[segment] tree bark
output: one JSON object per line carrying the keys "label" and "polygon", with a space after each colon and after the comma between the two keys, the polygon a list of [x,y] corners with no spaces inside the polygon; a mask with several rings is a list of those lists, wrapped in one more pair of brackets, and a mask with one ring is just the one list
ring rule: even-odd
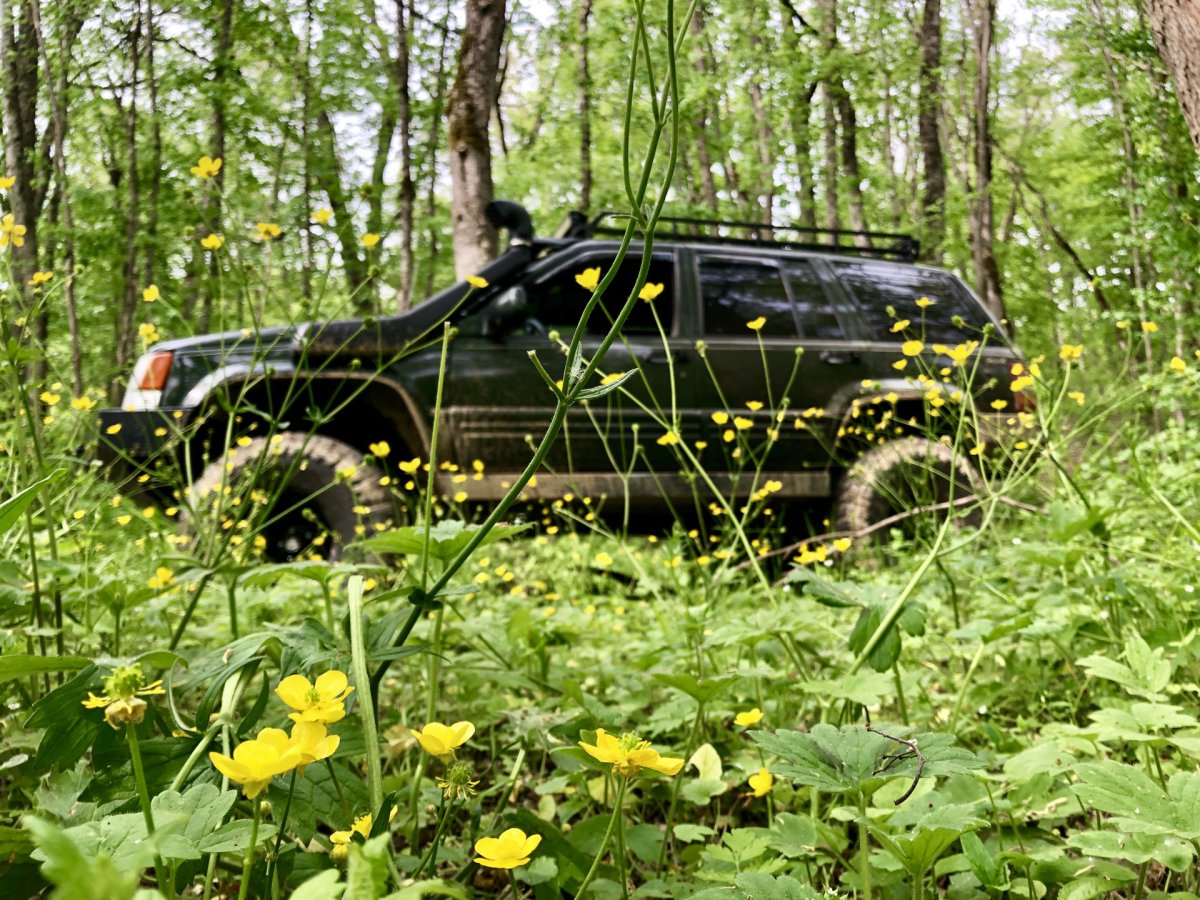
{"label": "tree bark", "polygon": [[976,74],[973,110],[975,189],[973,208],[973,255],[976,289],[988,309],[999,319],[1004,319],[1004,308],[998,267],[994,253],[994,217],[992,191],[992,152],[990,98],[991,92],[991,57],[994,34],[996,0],[971,0],[972,36],[975,54]]}
{"label": "tree bark", "polygon": [[133,319],[138,299],[138,235],[140,220],[140,179],[137,136],[138,112],[138,87],[140,76],[141,34],[141,11],[140,3],[129,35],[130,53],[130,95],[125,121],[126,188],[127,196],[122,298],[119,307],[115,348],[116,369],[124,373],[136,349],[133,338]]}
{"label": "tree bark", "polygon": [[817,224],[816,210],[817,206],[812,156],[812,147],[810,127],[812,106],[812,100],[818,85],[815,81],[810,83],[796,96],[793,112],[792,125],[797,167],[800,181],[800,191],[798,197],[800,226],[808,228],[815,228]]}
{"label": "tree bark", "polygon": [[946,186],[945,162],[942,149],[940,132],[941,88],[940,82],[942,21],[940,0],[925,0],[918,38],[920,53],[918,112],[918,136],[922,159],[921,236],[924,258],[935,263],[940,262],[945,236],[945,208]]}
{"label": "tree bark", "polygon": [[29,281],[37,266],[38,252],[38,217],[44,192],[39,192],[37,164],[38,154],[37,106],[40,84],[35,18],[32,6],[38,0],[0,0],[0,65],[3,69],[3,121],[5,162],[8,175],[15,177],[15,183],[8,191],[8,210],[16,223],[25,226],[24,245],[11,248],[14,280],[24,295],[27,306],[31,299]]}
{"label": "tree bark", "polygon": [[1146,9],[1157,50],[1173,80],[1176,94],[1195,147],[1200,153],[1200,0],[1147,0]]}
{"label": "tree bark", "polygon": [[[450,30],[446,23],[440,28],[441,33],[434,81],[435,87],[429,114],[429,123],[424,160],[426,171],[425,217],[427,230],[427,257],[428,265],[424,273],[423,292],[425,296],[431,295],[433,291],[437,260],[440,252],[440,236],[436,219],[437,205],[437,162],[439,143],[442,132],[441,126],[447,89],[447,61]],[[444,22],[449,23],[451,19],[450,0],[447,1],[444,11]]]}
{"label": "tree bark", "polygon": [[476,272],[497,254],[497,234],[484,217],[484,208],[493,198],[493,187],[489,127],[491,112],[495,104],[500,51],[504,32],[506,0],[467,0],[465,22],[456,75],[448,97],[449,156],[452,185],[452,221],[455,266],[460,277]]}
{"label": "tree bark", "polygon": [[414,217],[416,190],[413,175],[412,142],[412,110],[410,80],[410,41],[409,24],[413,17],[407,14],[406,0],[396,0],[397,18],[397,54],[395,72],[398,100],[398,123],[400,135],[400,151],[401,161],[398,214],[400,229],[400,270],[396,301],[397,312],[403,312],[411,308],[414,279]]}
{"label": "tree bark", "polygon": [[342,184],[340,160],[337,153],[337,138],[333,124],[327,112],[322,109],[317,114],[317,146],[314,150],[314,178],[319,187],[328,196],[349,291],[354,297],[354,306],[360,312],[365,314],[370,311],[371,299],[362,288],[368,277],[367,265],[359,254],[359,245],[349,208],[348,198]]}
{"label": "tree bark", "polygon": [[589,52],[589,23],[592,7],[592,0],[581,0],[578,18],[579,28],[578,71],[579,86],[578,91],[578,105],[580,144],[580,208],[585,212],[590,212],[592,185],[591,136],[591,82]]}
{"label": "tree bark", "polygon": [[[708,122],[707,99],[705,95],[697,98],[692,124],[697,158],[697,168],[706,204],[714,215],[718,214],[719,202],[713,172],[713,163],[707,136]],[[707,81],[707,71],[704,57],[697,46],[692,66],[704,81],[706,95]],[[690,21],[690,28],[694,41],[698,46],[703,27],[703,19],[698,8]]]}
{"label": "tree bark", "polygon": [[[235,0],[221,0],[214,50],[213,75],[211,90],[213,116],[210,156],[223,161],[222,167],[213,180],[215,184],[209,187],[206,204],[207,210],[205,229],[207,234],[220,233],[222,225],[222,197],[227,167],[224,163],[226,155],[227,117],[226,96],[228,76],[232,66],[232,32]],[[209,280],[205,287],[199,327],[202,332],[208,330],[212,315],[214,299],[214,290],[218,280],[218,262],[216,254],[209,254]]]}

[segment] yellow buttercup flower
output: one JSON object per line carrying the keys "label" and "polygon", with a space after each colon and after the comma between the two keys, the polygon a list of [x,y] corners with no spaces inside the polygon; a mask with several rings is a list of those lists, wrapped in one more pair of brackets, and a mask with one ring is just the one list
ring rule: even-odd
{"label": "yellow buttercup flower", "polygon": [[488,287],[489,283],[486,279],[476,275],[468,275],[465,279],[470,286],[478,289],[482,289]]}
{"label": "yellow buttercup flower", "polygon": [[16,180],[15,176],[7,176],[3,177],[0,177],[0,190],[6,190],[11,189],[14,185]]}
{"label": "yellow buttercup flower", "polygon": [[711,414],[711,418],[714,423],[720,426],[727,424],[730,420],[729,414],[723,411],[716,411]]}
{"label": "yellow buttercup flower", "polygon": [[906,357],[916,357],[923,351],[924,345],[921,340],[913,340],[905,341],[901,346],[901,352]]}
{"label": "yellow buttercup flower", "polygon": [[510,828],[502,833],[498,838],[486,837],[479,839],[475,845],[475,850],[478,855],[474,861],[483,867],[502,869],[511,869],[528,864],[532,854],[542,840],[541,835],[527,835],[519,828]]}
{"label": "yellow buttercup flower", "polygon": [[593,267],[585,270],[581,273],[575,276],[575,280],[580,286],[589,291],[594,291],[598,286],[600,279],[601,271],[600,267]]}
{"label": "yellow buttercup flower", "polygon": [[1067,397],[1081,406],[1085,404],[1085,393],[1078,391],[1071,391],[1067,393]]}
{"label": "yellow buttercup flower", "polygon": [[337,670],[331,670],[319,675],[314,685],[304,675],[294,674],[283,679],[277,687],[275,693],[286,705],[297,711],[288,715],[295,722],[307,721],[329,724],[339,721],[345,716],[344,700],[355,688],[349,685],[347,674]]}
{"label": "yellow buttercup flower", "polygon": [[761,721],[764,716],[762,709],[756,708],[736,714],[734,721],[740,727],[750,727]]}
{"label": "yellow buttercup flower", "polygon": [[161,298],[160,290],[157,285],[151,284],[142,291],[142,298],[144,302],[154,302]]}
{"label": "yellow buttercup flower", "polygon": [[629,778],[636,777],[644,767],[668,776],[674,776],[681,770],[684,763],[683,758],[663,757],[651,747],[650,742],[639,739],[636,735],[627,733],[618,738],[602,729],[597,729],[595,745],[580,741],[579,745],[592,757],[603,763],[612,763],[614,773]]}
{"label": "yellow buttercup flower", "polygon": [[73,410],[82,411],[88,411],[96,406],[96,400],[85,396],[73,398],[70,402],[70,405]]}
{"label": "yellow buttercup flower", "polygon": [[1156,322],[1148,321],[1143,321],[1141,324],[1142,331],[1146,333],[1155,333],[1160,329]]}
{"label": "yellow buttercup flower", "polygon": [[9,246],[20,247],[24,245],[24,237],[27,230],[25,226],[15,223],[14,215],[10,213],[0,218],[0,248],[5,248]]}
{"label": "yellow buttercup flower", "polygon": [[333,832],[330,836],[331,842],[336,845],[347,845],[351,843],[353,834],[357,833],[365,839],[370,836],[373,823],[373,817],[371,813],[367,813],[355,819],[349,830]]}
{"label": "yellow buttercup flower", "polygon": [[105,708],[105,722],[118,731],[124,724],[138,724],[143,720],[147,703],[140,697],[164,694],[161,680],[146,684],[139,663],[129,666],[120,666],[104,679],[104,694],[97,696],[89,691],[87,699],[82,701],[82,705],[87,709]]}
{"label": "yellow buttercup flower", "polygon": [[1018,393],[1031,387],[1034,383],[1033,377],[1026,375],[1015,378],[1012,382],[1010,387],[1013,393]]}
{"label": "yellow buttercup flower", "polygon": [[751,789],[751,796],[756,797],[761,797],[771,792],[774,782],[774,778],[767,768],[760,768],[759,772],[748,779],[748,783]]}
{"label": "yellow buttercup flower", "polygon": [[291,746],[299,752],[300,760],[297,766],[299,774],[303,775],[304,767],[310,763],[326,759],[336,751],[340,743],[340,737],[336,735],[328,735],[326,727],[322,722],[301,720],[294,723],[290,737]]}
{"label": "yellow buttercup flower", "polygon": [[412,734],[424,750],[444,762],[448,762],[454,755],[455,751],[469,740],[475,732],[475,726],[469,721],[461,721],[448,726],[438,722],[429,722],[423,730],[411,729]]}
{"label": "yellow buttercup flower", "polygon": [[218,234],[210,234],[201,239],[200,243],[203,248],[211,251],[215,251],[221,248],[224,242],[224,237]]}
{"label": "yellow buttercup flower", "polygon": [[658,438],[657,437],[656,443],[661,446],[671,446],[679,443],[679,436],[674,430],[670,430]]}
{"label": "yellow buttercup flower", "polygon": [[256,222],[257,238],[261,241],[269,241],[278,238],[282,235],[282,229],[277,223],[269,222]]}
{"label": "yellow buttercup flower", "polygon": [[735,427],[739,431],[743,431],[751,429],[753,426],[753,421],[748,418],[739,416],[734,418],[733,422]]}
{"label": "yellow buttercup flower", "polygon": [[220,172],[223,161],[220,157],[214,159],[208,156],[202,156],[198,161],[196,165],[190,168],[191,173],[202,179],[209,179],[214,177]]}
{"label": "yellow buttercup flower", "polygon": [[35,271],[30,279],[28,283],[32,286],[39,286],[48,282],[54,277],[52,272],[46,271]]}
{"label": "yellow buttercup flower", "polygon": [[833,541],[833,545],[838,552],[845,553],[850,549],[853,543],[852,539],[844,537],[842,538],[838,538]]}
{"label": "yellow buttercup flower", "polygon": [[54,406],[60,401],[61,397],[60,395],[49,391],[42,391],[39,395],[40,401],[48,406]]}
{"label": "yellow buttercup flower", "polygon": [[1169,368],[1172,372],[1179,373],[1183,373],[1187,371],[1187,366],[1184,360],[1178,356],[1174,356],[1169,363]]}
{"label": "yellow buttercup flower", "polygon": [[962,367],[974,351],[978,348],[979,344],[977,341],[971,341],[964,344],[960,344],[953,348],[947,348],[942,351],[945,355],[949,357],[955,367]]}
{"label": "yellow buttercup flower", "polygon": [[322,208],[314,211],[311,215],[311,219],[316,223],[320,225],[327,225],[331,219],[333,214],[333,210],[326,208]]}
{"label": "yellow buttercup flower", "polygon": [[911,322],[907,319],[903,319],[896,322],[891,326],[890,331],[893,333],[898,333],[903,331],[910,326]]}
{"label": "yellow buttercup flower", "polygon": [[746,323],[746,327],[753,331],[758,331],[762,329],[766,323],[766,317],[760,316]]}
{"label": "yellow buttercup flower", "polygon": [[269,784],[274,777],[288,772],[300,765],[301,757],[299,748],[292,743],[288,735],[280,729],[266,728],[253,740],[243,742],[236,747],[232,758],[216,752],[209,752],[210,761],[219,772],[234,782],[240,784],[245,795],[251,799],[257,797]]}
{"label": "yellow buttercup flower", "polygon": [[388,456],[391,448],[387,441],[379,441],[368,444],[368,448],[372,455],[378,458],[384,458]]}
{"label": "yellow buttercup flower", "polygon": [[159,340],[160,336],[156,329],[156,326],[152,323],[142,323],[138,329],[138,333],[144,344],[153,344]]}
{"label": "yellow buttercup flower", "polygon": [[935,301],[927,297],[920,297],[915,301],[915,305],[921,309],[925,309],[935,304]]}
{"label": "yellow buttercup flower", "polygon": [[614,560],[612,556],[606,552],[602,551],[595,554],[594,561],[599,565],[605,567],[611,566]]}
{"label": "yellow buttercup flower", "polygon": [[375,233],[367,232],[361,238],[361,243],[368,249],[374,248],[381,241],[381,235]]}
{"label": "yellow buttercup flower", "polygon": [[1070,344],[1063,344],[1060,348],[1060,359],[1064,361],[1072,361],[1077,360],[1082,356],[1084,348],[1083,344],[1072,345]]}
{"label": "yellow buttercup flower", "polygon": [[665,286],[660,283],[654,284],[650,283],[646,283],[638,294],[639,298],[646,302],[651,302],[661,294]]}
{"label": "yellow buttercup flower", "polygon": [[406,474],[412,475],[417,473],[421,466],[422,462],[421,458],[415,458],[406,462],[402,462],[398,463],[399,469]]}

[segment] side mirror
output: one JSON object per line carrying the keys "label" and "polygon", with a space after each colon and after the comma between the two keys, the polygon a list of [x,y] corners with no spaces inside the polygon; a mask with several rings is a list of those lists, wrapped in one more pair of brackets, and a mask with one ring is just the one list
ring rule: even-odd
{"label": "side mirror", "polygon": [[484,332],[487,337],[499,337],[527,319],[531,309],[527,292],[523,286],[513,286],[496,297],[487,309]]}

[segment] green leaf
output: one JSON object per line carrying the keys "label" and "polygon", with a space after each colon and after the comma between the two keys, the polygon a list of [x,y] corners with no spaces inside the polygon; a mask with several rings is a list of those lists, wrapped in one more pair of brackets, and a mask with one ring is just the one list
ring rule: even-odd
{"label": "green leaf", "polygon": [[738,680],[737,676],[729,676],[718,678],[697,679],[688,673],[674,674],[665,674],[661,673],[653,676],[655,681],[687,694],[700,703],[705,703],[715,697]]}
{"label": "green leaf", "polygon": [[89,665],[91,661],[82,657],[62,656],[14,655],[0,656],[0,683],[27,676],[53,672],[79,670]]}
{"label": "green leaf", "polygon": [[[198,848],[203,854],[218,853],[242,853],[248,848],[253,822],[245,819],[238,819],[226,823],[198,842]],[[256,838],[256,846],[260,846],[275,836],[277,829],[273,824],[261,823]]]}
{"label": "green leaf", "polygon": [[[374,535],[351,545],[369,552],[384,555],[422,555],[425,547],[425,528],[416,526],[406,526]],[[455,520],[442,520],[431,527],[429,537],[429,554],[431,558],[450,562],[470,541],[482,526]],[[482,547],[508,538],[526,529],[529,525],[497,525],[486,534],[478,546]]]}
{"label": "green leaf", "polygon": [[619,389],[626,382],[637,373],[636,369],[625,372],[617,378],[610,382],[593,386],[579,391],[577,396],[579,400],[592,400],[601,398]]}
{"label": "green leaf", "polygon": [[721,779],[723,769],[720,755],[710,743],[705,743],[698,748],[687,761],[687,768],[695,767],[699,779],[717,780]]}
{"label": "green leaf", "polygon": [[1070,882],[1061,888],[1058,895],[1059,900],[1088,900],[1115,890],[1119,889],[1120,885],[1108,879],[1100,877],[1085,877]]}
{"label": "green leaf", "polygon": [[0,503],[0,535],[4,534],[16,523],[36,497],[42,487],[54,481],[66,472],[65,468],[53,471],[47,476]]}
{"label": "green leaf", "polygon": [[[465,900],[468,896],[466,889],[461,885],[455,882],[442,879],[431,879],[417,882],[387,896],[384,900],[419,900],[427,896],[445,896]],[[529,881],[530,884],[537,884],[542,882]],[[535,860],[530,869],[537,862]]]}
{"label": "green leaf", "polygon": [[340,872],[335,869],[327,869],[308,879],[301,884],[291,894],[289,900],[340,900],[345,889],[340,879]]}
{"label": "green leaf", "polygon": [[770,839],[770,847],[785,856],[792,858],[812,855],[818,842],[817,832],[810,816],[787,813],[777,815],[772,830],[774,834]]}
{"label": "green leaf", "polygon": [[[201,854],[200,845],[218,826],[237,798],[236,791],[230,790],[222,791],[213,784],[197,784],[183,794],[173,791],[165,791],[152,798],[151,807],[157,834],[161,832],[169,835],[160,845],[160,853],[164,858],[183,859],[198,859]],[[181,828],[178,834],[169,833],[176,827]]]}
{"label": "green leaf", "polygon": [[23,826],[31,833],[43,860],[42,871],[46,878],[56,885],[55,900],[94,900],[100,896],[108,900],[131,900],[135,894],[139,877],[138,870],[117,866],[112,859],[88,853],[63,830],[50,823],[32,816],[23,818]]}
{"label": "green leaf", "polygon": [[802,682],[797,687],[805,693],[818,695],[824,698],[846,700],[862,706],[876,706],[883,698],[892,696],[894,689],[891,675],[884,672],[860,671],[856,673],[835,678]]}
{"label": "green leaf", "polygon": [[688,780],[680,790],[680,795],[689,802],[695,805],[704,805],[710,802],[712,798],[718,796],[727,790],[727,784],[721,779],[701,779]]}
{"label": "green leaf", "polygon": [[1121,859],[1137,865],[1153,860],[1159,862],[1168,868],[1178,872],[1184,871],[1190,866],[1194,851],[1190,843],[1173,836],[1149,834],[1123,834],[1113,831],[1088,831],[1071,835],[1067,840],[1068,845],[1088,855],[1114,859]]}
{"label": "green leaf", "polygon": [[688,823],[678,823],[673,828],[673,834],[676,840],[685,843],[691,843],[704,840],[706,838],[715,835],[716,831],[712,827]]}

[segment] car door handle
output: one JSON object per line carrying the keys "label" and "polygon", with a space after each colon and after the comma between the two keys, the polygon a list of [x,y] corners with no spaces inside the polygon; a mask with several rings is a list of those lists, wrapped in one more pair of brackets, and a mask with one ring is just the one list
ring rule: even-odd
{"label": "car door handle", "polygon": [[857,363],[861,360],[861,354],[853,351],[824,351],[819,354],[819,359],[823,362],[830,365],[845,365]]}
{"label": "car door handle", "polygon": [[650,352],[643,357],[644,361],[649,363],[665,365],[672,361],[675,366],[684,364],[688,361],[689,357],[686,353],[674,353],[669,357],[667,351],[663,349],[657,349]]}

